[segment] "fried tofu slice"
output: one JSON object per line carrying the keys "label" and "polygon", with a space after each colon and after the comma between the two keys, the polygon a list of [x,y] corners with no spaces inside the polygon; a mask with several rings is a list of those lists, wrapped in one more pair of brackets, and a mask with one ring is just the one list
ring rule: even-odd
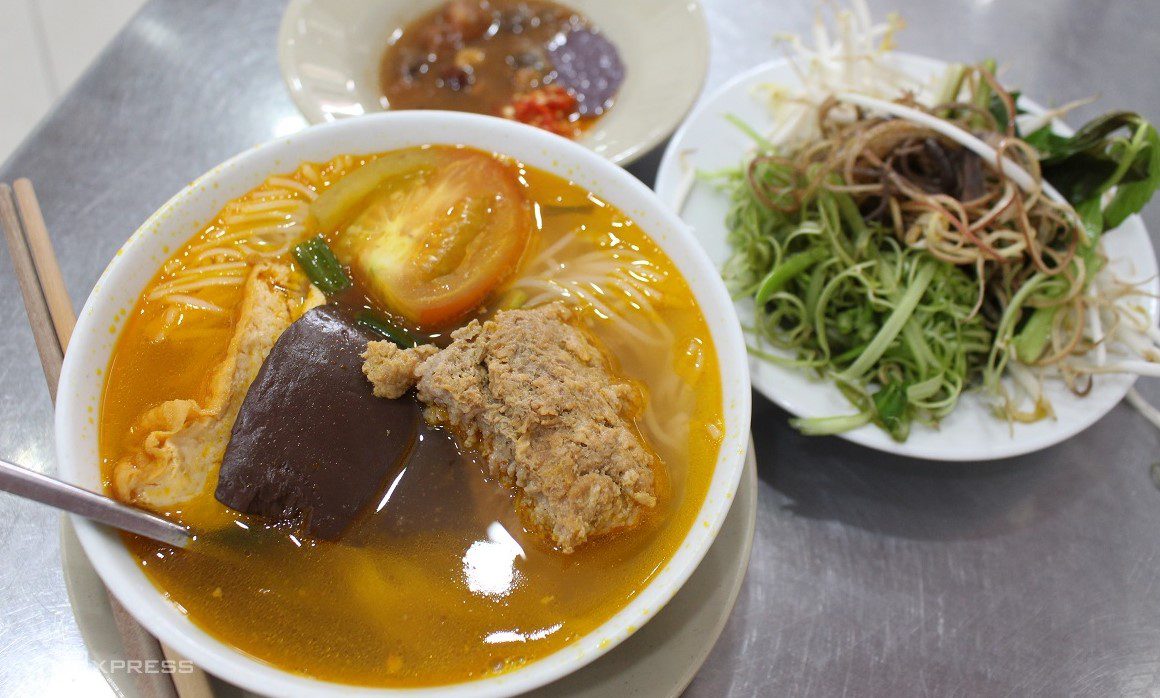
{"label": "fried tofu slice", "polygon": [[518,506],[525,523],[567,554],[590,539],[638,526],[645,511],[656,507],[658,496],[657,476],[663,466],[633,424],[644,404],[639,388],[613,374],[608,359],[566,306],[554,304],[534,309],[503,311],[487,322],[474,321],[452,333],[452,343],[440,352],[430,347],[403,350],[388,342],[370,342],[364,357],[364,371],[379,396],[396,398],[414,384],[431,422],[448,425],[465,446],[481,450],[491,475],[518,491]]}
{"label": "fried tofu slice", "polygon": [[233,334],[224,357],[212,371],[207,393],[202,400],[176,399],[164,402],[141,415],[132,433],[144,436],[112,469],[112,487],[117,498],[160,511],[175,507],[202,493],[214,481],[242,401],[273,345],[305,304],[288,290],[296,287],[292,267],[279,263],[260,263],[254,266],[246,280]]}

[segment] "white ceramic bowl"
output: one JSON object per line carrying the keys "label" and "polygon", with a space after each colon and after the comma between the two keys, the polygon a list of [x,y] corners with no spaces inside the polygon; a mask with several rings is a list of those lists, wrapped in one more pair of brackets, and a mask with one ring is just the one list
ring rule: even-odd
{"label": "white ceramic bowl", "polygon": [[[708,66],[709,42],[704,16],[697,0],[565,0],[565,4],[589,18],[616,45],[625,66],[625,78],[613,107],[577,140],[617,164],[629,163],[662,142],[679,125],[700,92]],[[385,110],[378,76],[381,57],[393,32],[447,0],[291,0],[283,17],[278,40],[279,67],[292,97],[308,121],[318,123]]]}
{"label": "white ceramic bowl", "polygon": [[508,696],[543,685],[590,662],[630,635],[662,607],[691,574],[709,547],[727,513],[741,474],[749,434],[750,394],[745,348],[733,305],[715,269],[683,223],[634,177],[583,147],[534,128],[496,118],[446,112],[409,111],[377,115],[314,127],[250,150],[209,171],[170,200],[135,232],[105,271],[81,311],[62,370],[56,415],[56,446],[62,477],[92,490],[101,490],[97,423],[106,367],[127,313],[160,264],[219,211],[225,203],[257,186],[270,174],[291,170],[303,160],[322,161],[342,153],[366,153],[431,143],[464,144],[509,155],[532,165],[571,179],[626,212],[663,248],[686,278],[702,308],[718,352],[725,405],[725,436],[710,488],[697,520],[672,559],[627,607],[596,630],[546,658],[505,675],[433,689],[385,690],[326,683],[280,671],[224,644],[197,627],[150,583],[116,533],[81,519],[75,520],[78,535],[97,572],[118,600],[154,635],[211,673],[251,691],[278,696],[391,696],[395,695]]}

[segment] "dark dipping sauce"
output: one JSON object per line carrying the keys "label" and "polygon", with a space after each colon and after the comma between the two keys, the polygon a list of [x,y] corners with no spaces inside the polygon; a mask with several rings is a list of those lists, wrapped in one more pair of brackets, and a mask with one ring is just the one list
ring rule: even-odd
{"label": "dark dipping sauce", "polygon": [[381,87],[389,109],[438,109],[504,116],[568,137],[576,137],[610,107],[624,76],[624,68],[614,45],[595,29],[586,18],[568,7],[544,0],[454,0],[416,19],[394,36],[383,57],[380,72]]}

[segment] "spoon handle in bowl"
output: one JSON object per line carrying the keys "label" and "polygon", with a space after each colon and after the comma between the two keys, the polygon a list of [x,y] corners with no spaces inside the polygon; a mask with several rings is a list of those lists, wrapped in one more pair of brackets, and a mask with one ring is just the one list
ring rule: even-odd
{"label": "spoon handle in bowl", "polygon": [[190,543],[190,534],[186,528],[160,517],[101,495],[0,459],[0,490],[66,511],[121,530],[127,531],[182,548]]}

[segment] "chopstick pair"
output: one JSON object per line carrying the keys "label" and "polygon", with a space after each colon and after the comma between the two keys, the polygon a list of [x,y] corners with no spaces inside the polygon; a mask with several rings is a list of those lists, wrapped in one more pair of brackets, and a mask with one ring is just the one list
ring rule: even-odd
{"label": "chopstick pair", "polygon": [[41,212],[30,182],[24,178],[16,182],[14,189],[5,183],[0,184],[0,220],[3,224],[10,254],[43,368],[51,399],[55,403],[56,393],[65,347],[70,338],[75,321],[67,294],[46,232],[29,234],[25,231],[46,231]]}
{"label": "chopstick pair", "polygon": [[[29,179],[18,179],[12,187],[0,182],[0,219],[45,376],[51,400],[55,403],[62,363],[75,323],[75,317],[35,192]],[[127,658],[144,660],[164,658],[178,668],[190,665],[185,658],[152,637],[110,593],[109,600]],[[142,698],[212,698],[213,692],[206,674],[195,667],[190,673],[135,673],[136,685]]]}

